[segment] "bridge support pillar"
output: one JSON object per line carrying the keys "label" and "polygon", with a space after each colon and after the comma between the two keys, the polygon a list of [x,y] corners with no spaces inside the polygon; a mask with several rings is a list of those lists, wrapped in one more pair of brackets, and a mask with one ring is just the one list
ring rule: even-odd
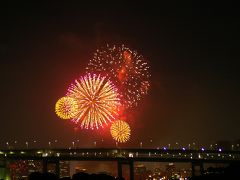
{"label": "bridge support pillar", "polygon": [[47,173],[48,171],[48,164],[55,164],[55,173],[59,178],[60,176],[60,164],[59,160],[52,160],[44,159],[42,163],[43,163],[43,171],[42,169],[43,173]]}
{"label": "bridge support pillar", "polygon": [[193,162],[192,163],[192,177],[196,176],[196,167],[199,167],[200,171],[200,175],[203,175],[204,173],[204,166],[202,162],[197,162],[199,163]]}
{"label": "bridge support pillar", "polygon": [[134,180],[134,162],[132,160],[129,164],[130,168],[130,180]]}
{"label": "bridge support pillar", "polygon": [[199,167],[200,165],[200,174],[203,175],[204,173],[204,168],[203,163],[200,163]]}
{"label": "bridge support pillar", "polygon": [[61,162],[57,161],[55,163],[56,167],[55,165],[55,172],[58,177],[60,177],[60,163]]}
{"label": "bridge support pillar", "polygon": [[122,173],[122,165],[125,164],[129,165],[129,169],[130,173],[129,172],[130,176],[130,180],[134,180],[134,162],[132,161],[124,161],[118,160],[118,176],[119,178],[123,178]]}
{"label": "bridge support pillar", "polygon": [[122,164],[119,160],[118,162],[118,166],[117,164],[118,168],[118,177],[121,178],[122,178]]}
{"label": "bridge support pillar", "polygon": [[42,168],[43,166],[42,171],[43,173],[47,173],[48,169],[47,171],[48,167],[47,169],[47,164],[48,164],[46,159],[43,159],[42,164]]}
{"label": "bridge support pillar", "polygon": [[191,164],[192,166],[191,170],[192,168],[192,177],[196,176],[195,175],[195,167],[194,163]]}
{"label": "bridge support pillar", "polygon": [[0,179],[7,179],[5,178],[9,176],[9,169],[7,167],[7,161],[5,160],[0,160]]}

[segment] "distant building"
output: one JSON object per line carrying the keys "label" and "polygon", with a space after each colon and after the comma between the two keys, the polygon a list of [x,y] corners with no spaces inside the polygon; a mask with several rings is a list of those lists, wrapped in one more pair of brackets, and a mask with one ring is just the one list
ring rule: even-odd
{"label": "distant building", "polygon": [[75,173],[83,172],[87,172],[87,169],[76,166],[75,169]]}
{"label": "distant building", "polygon": [[134,169],[134,179],[137,180],[145,180],[149,178],[149,174],[151,177],[152,173],[149,171],[147,171],[146,167],[142,164],[138,164],[140,165],[136,165]]}
{"label": "distant building", "polygon": [[168,179],[172,178],[174,176],[176,168],[175,167],[174,163],[168,163],[170,164],[166,165],[166,170],[165,170],[167,178]]}
{"label": "distant building", "polygon": [[166,173],[164,172],[159,168],[155,168],[152,174],[152,179],[154,180],[158,180],[162,179],[162,180],[166,177]]}
{"label": "distant building", "polygon": [[60,162],[59,166],[60,164],[60,178],[65,177],[70,177],[70,165],[69,161],[60,161],[59,164]]}
{"label": "distant building", "polygon": [[20,161],[15,161],[9,162],[7,169],[8,167],[10,174],[10,179],[12,180],[16,180],[20,179],[23,180],[27,180],[28,178],[28,161],[18,160]]}
{"label": "distant building", "polygon": [[42,162],[41,161],[31,160],[26,161],[28,162],[28,174],[31,174],[33,172],[42,172]]}
{"label": "distant building", "polygon": [[190,168],[186,169],[184,168],[180,170],[180,177],[184,179],[187,179],[192,176],[192,169]]}

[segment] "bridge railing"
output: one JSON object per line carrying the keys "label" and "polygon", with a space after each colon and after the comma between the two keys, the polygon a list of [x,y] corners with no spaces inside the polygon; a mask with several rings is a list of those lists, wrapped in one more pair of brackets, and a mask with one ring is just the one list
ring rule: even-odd
{"label": "bridge railing", "polygon": [[61,159],[62,158],[68,158],[72,159],[76,158],[85,159],[91,158],[100,159],[133,158],[136,160],[145,158],[146,159],[162,159],[169,160],[173,159],[190,161],[195,160],[219,160],[240,161],[240,151],[214,151],[208,150],[204,151],[198,150],[181,150],[177,149],[173,150],[155,149],[125,149],[99,148],[101,149],[95,148],[90,149],[32,149],[10,150],[0,150],[0,159],[32,159],[30,158],[37,159],[48,158],[52,157]]}

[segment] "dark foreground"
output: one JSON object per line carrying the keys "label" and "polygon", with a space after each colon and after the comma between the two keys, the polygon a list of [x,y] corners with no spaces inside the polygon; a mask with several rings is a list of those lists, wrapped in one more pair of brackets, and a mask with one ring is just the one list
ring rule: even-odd
{"label": "dark foreground", "polygon": [[77,173],[72,176],[72,178],[69,177],[59,178],[54,174],[52,173],[44,173],[34,172],[29,175],[29,180],[125,180],[122,178],[116,178],[112,176],[104,174],[88,174],[83,172]]}
{"label": "dark foreground", "polygon": [[224,168],[208,168],[204,175],[193,177],[189,180],[240,180],[240,163],[232,163],[234,164],[230,164],[228,167]]}

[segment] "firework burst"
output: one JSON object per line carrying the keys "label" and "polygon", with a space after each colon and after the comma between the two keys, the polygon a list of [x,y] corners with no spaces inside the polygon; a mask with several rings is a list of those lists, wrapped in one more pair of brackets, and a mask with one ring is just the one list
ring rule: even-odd
{"label": "firework burst", "polygon": [[84,76],[79,78],[79,80],[75,80],[75,83],[71,84],[68,90],[67,96],[76,99],[79,107],[77,115],[71,120],[82,128],[89,128],[93,129],[108,123],[110,122],[118,116],[118,110],[120,106],[119,94],[118,94],[117,90],[111,81],[104,76],[97,75],[93,74],[94,75],[88,74]]}
{"label": "firework burst", "polygon": [[108,74],[113,82],[118,86],[123,99],[121,103],[127,108],[136,106],[138,102],[142,97],[144,95],[148,92],[150,85],[149,80],[150,76],[148,63],[144,60],[143,56],[138,54],[136,51],[133,51],[123,45],[118,47],[113,45],[111,48],[108,44],[107,46],[100,49],[95,52],[92,61],[91,59],[86,68],[87,72],[95,72],[104,73]]}
{"label": "firework burst", "polygon": [[75,99],[70,97],[63,97],[61,98],[57,101],[57,102],[55,106],[55,111],[58,116],[63,119],[70,119],[74,117],[76,116],[74,115],[76,115],[78,111],[78,107],[77,103]]}
{"label": "firework burst", "polygon": [[130,132],[131,132],[129,125],[125,121],[119,120],[118,120],[114,122],[113,123],[110,129],[111,134],[114,140],[116,140],[118,142],[123,143],[129,140],[130,136]]}

